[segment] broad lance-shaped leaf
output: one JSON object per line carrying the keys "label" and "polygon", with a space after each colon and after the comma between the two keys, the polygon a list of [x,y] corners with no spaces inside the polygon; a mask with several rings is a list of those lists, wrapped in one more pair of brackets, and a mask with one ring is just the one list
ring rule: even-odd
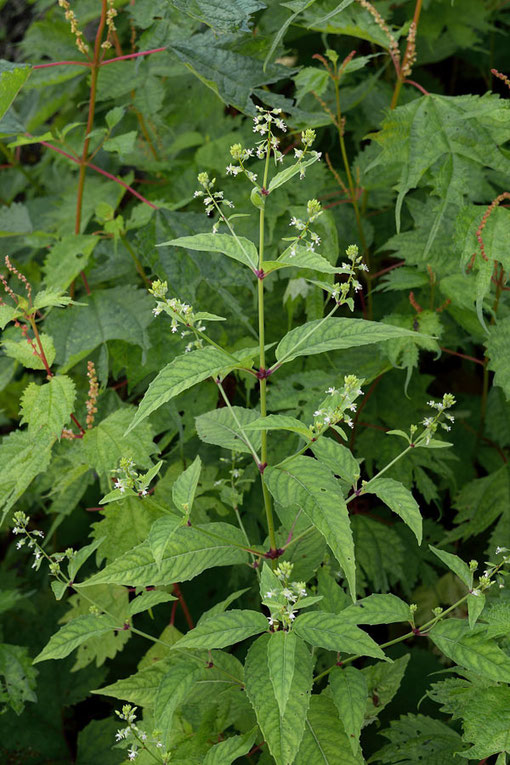
{"label": "broad lance-shaped leaf", "polygon": [[291,689],[295,665],[295,656],[297,637],[293,631],[288,631],[280,630],[270,635],[270,639],[267,645],[268,654],[267,658],[270,678],[273,688],[274,695],[277,701],[280,712],[280,717],[284,716]]}
{"label": "broad lance-shaped leaf", "polygon": [[258,731],[256,725],[255,728],[242,735],[232,736],[223,741],[213,746],[207,753],[203,761],[203,765],[231,765],[239,758],[247,754],[251,749],[254,743]]}
{"label": "broad lance-shaped leaf", "polygon": [[6,112],[17,94],[28,78],[32,70],[30,66],[26,64],[17,64],[2,60],[0,63],[0,120]]}
{"label": "broad lance-shaped leaf", "polygon": [[458,576],[468,589],[471,589],[473,584],[473,573],[465,562],[456,555],[429,545],[429,549],[454,573]]}
{"label": "broad lance-shaped leaf", "polygon": [[370,656],[376,658],[385,658],[384,654],[375,641],[355,625],[343,618],[342,613],[336,614],[317,611],[300,614],[295,620],[293,630],[300,637],[314,646],[337,652]]}
{"label": "broad lance-shaped leaf", "polygon": [[59,659],[64,658],[69,655],[72,651],[83,643],[92,638],[101,636],[122,625],[117,624],[110,616],[89,614],[80,616],[65,624],[51,637],[49,642],[34,660],[34,663],[51,659]]}
{"label": "broad lance-shaped leaf", "polygon": [[165,515],[154,522],[151,527],[147,541],[157,566],[159,568],[168,545],[170,541],[178,529],[182,527],[186,520],[175,515]]}
{"label": "broad lance-shaped leaf", "polygon": [[287,362],[299,356],[315,354],[335,350],[361,346],[396,338],[415,335],[412,331],[380,322],[376,322],[359,319],[329,317],[308,322],[292,330],[286,334],[277,346],[275,354],[278,361],[283,360]]}
{"label": "broad lance-shaped leaf", "polygon": [[365,761],[360,754],[354,754],[351,749],[351,745],[339,719],[338,712],[332,699],[324,693],[312,696],[307,716],[304,734],[299,750],[293,765],[355,765],[364,765]]}
{"label": "broad lance-shaped leaf", "polygon": [[369,482],[363,492],[374,494],[404,521],[414,533],[419,544],[421,544],[422,536],[422,519],[419,507],[411,492],[401,482],[388,478],[377,478]]}
{"label": "broad lance-shaped leaf", "polygon": [[433,643],[450,659],[461,666],[480,675],[485,679],[500,682],[510,683],[510,657],[491,639],[487,637],[485,626],[476,627],[471,630],[465,620],[449,618],[436,625],[428,634]]}
{"label": "broad lance-shaped leaf", "polygon": [[344,269],[333,266],[328,260],[318,253],[310,251],[303,247],[296,246],[296,247],[287,248],[276,261],[264,261],[261,266],[262,270],[267,274],[282,268],[289,267],[305,268],[319,272],[332,274],[339,273],[345,273]]}
{"label": "broad lance-shaped leaf", "polygon": [[[95,694],[108,696],[119,700],[128,701],[141,707],[153,707],[156,699],[157,693],[163,678],[175,662],[165,658],[150,665],[144,668],[130,676],[121,679],[100,689],[91,692]],[[182,657],[178,658],[182,663]]]}
{"label": "broad lance-shaped leaf", "polygon": [[142,593],[132,600],[129,605],[129,615],[132,616],[152,608],[159,604],[166,603],[177,600],[175,596],[163,591],[151,590]]}
{"label": "broad lance-shaped leaf", "polygon": [[392,594],[384,594],[374,593],[362,599],[342,610],[341,614],[343,618],[356,624],[367,624],[372,625],[396,623],[410,621],[411,615],[409,605],[398,597]]}
{"label": "broad lance-shaped leaf", "polygon": [[209,377],[224,373],[236,367],[236,363],[232,357],[220,350],[209,346],[177,357],[162,369],[150,384],[126,433],[127,434],[154,411],[177,395]]}
{"label": "broad lance-shaped leaf", "polygon": [[255,245],[249,240],[244,237],[234,237],[228,234],[222,234],[203,233],[192,236],[186,236],[171,240],[156,246],[164,246],[171,245],[193,250],[209,252],[219,252],[254,269],[258,269],[258,254]]}
{"label": "broad lance-shaped leaf", "polygon": [[177,707],[186,697],[190,692],[196,679],[201,673],[202,668],[195,662],[182,661],[170,668],[161,681],[156,697],[154,710],[156,727],[162,731],[162,737],[165,741],[172,726],[173,715]]}
{"label": "broad lance-shaped leaf", "polygon": [[172,487],[172,499],[177,508],[187,517],[191,511],[202,467],[201,457],[197,456],[193,462],[177,479]]}
{"label": "broad lance-shaped leaf", "polygon": [[311,444],[311,448],[315,456],[321,463],[325,465],[336,475],[353,486],[359,478],[360,474],[360,469],[359,464],[350,450],[346,447],[331,438],[324,437]]}
{"label": "broad lance-shaped leaf", "polygon": [[69,422],[70,414],[72,413],[75,399],[75,384],[69,377],[58,374],[42,385],[38,385],[34,382],[29,384],[23,393],[21,405],[22,422],[28,423],[29,431],[44,429],[55,438],[60,438],[64,425]]}
{"label": "broad lance-shaped leaf", "polygon": [[190,580],[208,568],[247,562],[247,553],[233,545],[245,545],[245,539],[241,531],[234,526],[224,523],[211,523],[190,527],[186,526],[177,530],[170,540],[158,568],[148,542],[144,542],[120,556],[102,570],[78,586],[85,587],[101,583],[120,584],[135,586],[150,586],[167,585],[172,582]]}
{"label": "broad lance-shaped leaf", "polygon": [[217,649],[232,645],[254,635],[268,630],[268,620],[259,612],[248,610],[240,610],[234,609],[210,617],[190,631],[175,645],[177,649],[191,648],[196,649]]}
{"label": "broad lance-shaped leaf", "polygon": [[302,739],[312,686],[312,659],[309,651],[303,642],[298,639],[295,646],[295,657],[294,672],[285,713],[282,717],[274,691],[270,676],[268,657],[268,645],[271,635],[262,635],[253,643],[248,652],[245,664],[245,675],[246,693],[254,709],[262,734],[277,765],[287,765],[293,762]]}
{"label": "broad lance-shaped leaf", "polygon": [[318,161],[320,158],[320,154],[312,151],[312,156],[305,160],[300,162],[296,162],[292,165],[277,173],[271,180],[268,187],[269,194],[287,182],[297,174],[299,173],[304,175],[306,168]]}
{"label": "broad lance-shaped leaf", "polygon": [[368,689],[367,680],[361,671],[350,666],[343,668],[334,668],[330,675],[329,683],[333,699],[336,706],[345,731],[349,739],[353,753],[359,752],[359,742],[361,730],[364,720]]}
{"label": "broad lance-shaped leaf", "polygon": [[276,415],[272,414],[265,417],[259,417],[251,422],[244,426],[247,431],[258,431],[281,430],[285,430],[296,433],[311,441],[312,435],[308,426],[292,416],[284,415]]}
{"label": "broad lance-shaped leaf", "polygon": [[347,508],[339,483],[328,469],[312,458],[300,455],[282,468],[267,468],[264,473],[264,480],[275,500],[284,506],[293,504],[301,507],[313,524],[324,537],[343,569],[353,600],[356,596],[355,575],[354,546]]}
{"label": "broad lance-shaped leaf", "polygon": [[[250,449],[245,438],[239,429],[236,419],[243,429],[253,421],[259,418],[259,413],[254,410],[236,406],[231,407],[224,407],[207,412],[195,418],[197,434],[203,442],[216,445],[234,451],[250,453]],[[258,433],[249,439],[256,451],[260,448],[261,438]]]}

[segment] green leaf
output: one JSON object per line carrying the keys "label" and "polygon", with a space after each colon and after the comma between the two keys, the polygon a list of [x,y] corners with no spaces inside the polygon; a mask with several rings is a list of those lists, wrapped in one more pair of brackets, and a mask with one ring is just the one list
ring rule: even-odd
{"label": "green leaf", "polygon": [[[252,453],[235,420],[231,410],[232,409],[238,421],[243,428],[259,418],[259,413],[254,410],[236,406],[230,407],[224,407],[207,412],[195,418],[197,434],[200,439],[206,443],[217,445],[230,450],[247,453]],[[261,437],[257,432],[250,440],[255,450],[260,449]]]}
{"label": "green leaf", "polygon": [[297,0],[297,2],[285,3],[281,3],[282,6],[287,7],[294,11],[280,26],[266,55],[264,62],[264,71],[279,44],[285,35],[288,28],[302,11],[313,4],[317,0]]}
{"label": "green leaf", "polygon": [[361,729],[363,724],[368,690],[367,680],[361,671],[350,666],[343,668],[334,668],[330,675],[329,685],[331,689],[332,697],[337,709],[354,754],[360,751],[359,742]]}
{"label": "green leaf", "polygon": [[211,617],[224,612],[231,603],[250,590],[250,588],[245,588],[231,593],[223,600],[215,604],[214,606],[202,613],[197,623],[198,626]]}
{"label": "green leaf", "polygon": [[508,351],[510,344],[510,316],[500,321],[491,327],[487,341],[487,353],[489,360],[488,368],[495,372],[494,379],[494,385],[500,386],[503,390],[507,401],[510,401],[510,357]]}
{"label": "green leaf", "polygon": [[[308,250],[304,247],[298,246],[294,246],[286,249],[280,257],[275,261],[263,261],[261,265],[262,270],[267,274],[285,267],[292,267],[308,269],[323,273],[335,274],[336,273],[344,273],[344,269],[338,269],[319,253],[313,252]],[[295,254],[290,254],[292,249]]]}
{"label": "green leaf", "polygon": [[26,64],[17,64],[4,60],[0,60],[0,119],[4,116],[19,91],[29,77],[32,70],[30,66]]}
{"label": "green leaf", "polygon": [[385,658],[384,654],[375,641],[359,628],[345,619],[343,613],[337,614],[316,611],[298,615],[294,623],[293,630],[300,637],[314,646],[333,651],[370,656],[376,658]]}
{"label": "green leaf", "polygon": [[336,765],[362,765],[364,761],[361,757],[353,754],[349,740],[338,717],[338,713],[331,698],[323,694],[312,696],[307,716],[304,735],[294,765]]}
{"label": "green leaf", "polygon": [[171,539],[178,529],[182,527],[184,522],[182,517],[171,515],[167,515],[158,519],[152,524],[147,541],[157,566],[160,567],[166,549]]}
{"label": "green leaf", "polygon": [[[157,694],[162,680],[169,670],[170,662],[165,659],[156,662],[128,677],[119,680],[114,683],[92,692],[93,693],[108,696],[121,700],[125,700],[142,707],[153,707],[155,703]],[[182,664],[182,659],[180,656],[179,660]]]}
{"label": "green leaf", "polygon": [[64,312],[51,312],[45,323],[46,330],[52,335],[55,344],[57,364],[62,365],[61,372],[66,372],[93,350],[109,340],[123,340],[128,343],[139,345],[143,350],[150,346],[147,329],[153,318],[151,313],[152,301],[146,292],[131,285],[126,284],[109,289],[95,290],[90,296],[80,297],[80,306],[76,305]]}
{"label": "green leaf", "polygon": [[24,234],[30,234],[33,229],[28,210],[26,206],[21,203],[14,202],[9,206],[2,206],[0,209],[0,238]]}
{"label": "green leaf", "polygon": [[361,670],[367,680],[368,688],[368,696],[365,714],[365,718],[368,723],[372,722],[381,713],[394,697],[400,686],[408,664],[410,659],[410,654],[406,654],[396,659],[392,663],[382,662],[377,662],[369,666],[365,667]]}
{"label": "green leaf", "polygon": [[161,591],[154,590],[144,592],[129,603],[129,615],[132,616],[152,608],[162,603],[167,603],[171,601],[175,601],[177,598],[171,594]]}
{"label": "green leaf", "polygon": [[312,458],[300,456],[281,468],[267,468],[264,473],[264,480],[275,500],[284,506],[295,505],[300,507],[324,537],[343,569],[353,600],[356,592],[355,577],[354,547],[346,504],[339,484],[328,469]]}
{"label": "green leaf", "polygon": [[65,290],[87,265],[90,256],[99,240],[99,236],[73,234],[62,237],[51,249],[44,262],[43,270],[46,284],[50,287]]}
{"label": "green leaf", "polygon": [[228,257],[244,264],[248,266],[252,269],[258,269],[258,253],[254,244],[249,240],[244,237],[236,237],[226,234],[211,234],[204,233],[191,236],[182,237],[162,243],[156,246],[166,246],[170,245],[187,249],[209,252],[219,252],[224,254]]}
{"label": "green leaf", "polygon": [[89,614],[78,617],[65,624],[51,637],[49,642],[33,661],[36,663],[52,659],[61,659],[67,656],[76,648],[89,639],[101,636],[120,626],[110,616]]}
{"label": "green leaf", "polygon": [[429,549],[452,571],[458,576],[468,589],[471,589],[473,585],[473,572],[471,572],[468,565],[461,559],[455,555],[429,545]]}
{"label": "green leaf", "polygon": [[272,414],[265,417],[258,417],[252,421],[242,426],[248,431],[256,431],[285,430],[296,433],[307,440],[311,440],[311,434],[308,426],[293,417],[286,415],[276,415]]}
{"label": "green leaf", "polygon": [[421,715],[408,714],[392,721],[389,728],[380,733],[391,742],[376,753],[377,761],[383,765],[389,765],[395,763],[402,765],[412,765],[420,761],[430,763],[434,765],[450,765],[456,760],[462,749],[462,738],[457,732],[439,720]]}
{"label": "green leaf", "polygon": [[411,615],[409,605],[393,594],[384,594],[374,593],[350,605],[342,611],[342,617],[349,620],[352,619],[357,624],[367,624],[371,625],[397,623],[410,621]]}
{"label": "green leaf", "polygon": [[103,144],[102,148],[108,152],[115,152],[119,154],[129,154],[134,151],[137,135],[137,131],[129,131],[129,132],[107,139]]}
{"label": "green leaf", "polygon": [[332,472],[350,485],[355,485],[360,476],[360,469],[359,464],[349,449],[330,438],[324,437],[311,444],[311,448],[315,456],[320,462],[328,467]]}
{"label": "green leaf", "polygon": [[[32,666],[32,660],[26,647],[0,643],[0,677],[2,681],[0,688],[0,702],[9,705],[17,715],[21,715],[26,702],[38,702],[35,690],[37,683],[36,679],[38,672]],[[3,708],[2,713],[7,710]]]}
{"label": "green leaf", "polygon": [[277,701],[280,713],[280,717],[284,717],[286,708],[288,702],[294,674],[295,666],[295,657],[297,638],[293,631],[289,632],[281,630],[271,634],[267,647],[268,653],[267,657],[269,673],[273,689],[274,695]]}
{"label": "green leaf", "polygon": [[295,358],[329,351],[361,346],[401,337],[414,335],[412,331],[379,322],[375,322],[357,319],[331,317],[308,322],[295,328],[286,334],[277,346],[275,354],[278,361],[287,362]]}
{"label": "green leaf", "polygon": [[205,347],[177,357],[163,368],[149,386],[127,431],[126,435],[154,411],[185,390],[212,376],[226,373],[236,366],[235,361],[227,354],[213,347]]}
{"label": "green leaf", "polygon": [[4,437],[0,446],[0,508],[2,512],[1,524],[3,523],[8,512],[22,495],[35,477],[47,469],[51,456],[51,451],[54,441],[45,431],[41,431],[34,435],[25,430],[12,431],[8,436]]}
{"label": "green leaf", "polygon": [[203,765],[231,765],[237,759],[249,753],[257,736],[257,727],[241,735],[228,737],[227,739],[211,747],[203,761]]}
{"label": "green leaf", "polygon": [[273,191],[286,183],[297,174],[304,172],[306,168],[318,161],[320,157],[313,152],[313,156],[306,160],[294,163],[294,164],[277,173],[270,181],[268,188],[269,193],[273,192]]}
{"label": "green leaf", "polygon": [[306,715],[309,704],[312,685],[312,662],[310,653],[303,642],[298,639],[295,646],[295,668],[285,713],[281,715],[270,677],[268,654],[268,645],[271,635],[263,635],[257,639],[248,651],[245,664],[245,673],[246,693],[254,709],[262,734],[277,765],[287,765],[294,760],[303,735]]}
{"label": "green leaf", "polygon": [[179,475],[172,487],[172,498],[175,505],[184,515],[188,516],[192,508],[196,491],[202,468],[202,463],[200,458],[197,454],[197,456],[191,465]]}
{"label": "green leaf", "polygon": [[242,641],[252,636],[268,630],[268,623],[266,618],[259,612],[248,610],[241,610],[233,609],[210,617],[204,622],[188,632],[175,646],[180,649],[187,648],[196,648],[207,649],[222,648]]}
{"label": "green leaf", "polygon": [[175,710],[184,700],[191,690],[197,678],[201,672],[201,667],[195,662],[187,662],[182,660],[177,664],[172,666],[162,679],[156,696],[154,712],[156,725],[162,732],[162,740],[166,740],[170,731]]}
{"label": "green leaf", "polygon": [[468,621],[470,629],[474,627],[479,617],[484,609],[486,597],[483,593],[479,592],[478,594],[470,593],[467,598],[468,612]]}
{"label": "green leaf", "polygon": [[471,630],[465,620],[449,618],[436,625],[428,634],[433,643],[450,659],[461,666],[478,674],[488,680],[510,683],[510,657],[498,647],[494,640],[487,638],[485,626],[476,627]]}
{"label": "green leaf", "polygon": [[[510,688],[506,686],[485,688],[477,688],[476,693],[462,709],[463,739],[473,744],[467,751],[458,753],[467,759],[477,761],[486,759],[501,752],[510,753]],[[480,710],[491,709],[491,714],[485,716]],[[506,763],[506,758],[501,761]]]}
{"label": "green leaf", "polygon": [[[2,341],[2,349],[7,356],[18,361],[27,368],[32,369],[44,370],[45,366],[41,358],[35,354],[32,348],[25,340],[15,341],[6,339]],[[40,340],[48,363],[50,368],[55,358],[55,349],[52,337],[44,333],[40,333]]]}
{"label": "green leaf", "polygon": [[134,434],[125,436],[125,431],[132,419],[133,408],[130,406],[114,412],[103,420],[95,427],[86,431],[82,441],[87,462],[97,473],[107,473],[118,467],[119,460],[123,457],[131,458],[136,465],[146,468],[150,468],[152,464],[150,456],[158,449],[153,442],[151,428],[147,423]]}
{"label": "green leaf", "polygon": [[71,581],[75,579],[78,572],[82,566],[98,548],[104,540],[104,537],[99,537],[89,544],[79,549],[69,561],[68,568],[69,577]]}
{"label": "green leaf", "polygon": [[193,578],[208,568],[248,562],[247,553],[231,544],[244,545],[245,539],[241,531],[235,527],[224,523],[211,523],[188,527],[180,527],[169,541],[158,568],[148,542],[138,545],[117,558],[102,570],[79,586],[86,587],[100,583],[121,584],[129,584],[133,586],[151,586],[166,585],[170,582],[182,582]]}
{"label": "green leaf", "polygon": [[367,493],[374,494],[404,521],[414,533],[419,544],[421,544],[422,538],[422,519],[419,507],[412,494],[403,484],[398,481],[388,478],[377,478],[367,483],[367,487],[363,487],[363,491]]}
{"label": "green leaf", "polygon": [[51,287],[49,287],[42,290],[38,291],[34,298],[33,308],[39,310],[50,307],[64,307],[69,305],[73,302],[71,297],[64,294],[64,290]]}
{"label": "green leaf", "polygon": [[39,385],[33,382],[24,390],[21,402],[21,423],[28,423],[29,431],[33,432],[44,429],[54,438],[60,438],[64,426],[68,423],[73,410],[76,392],[74,383],[68,376],[58,375],[53,377],[46,383]]}

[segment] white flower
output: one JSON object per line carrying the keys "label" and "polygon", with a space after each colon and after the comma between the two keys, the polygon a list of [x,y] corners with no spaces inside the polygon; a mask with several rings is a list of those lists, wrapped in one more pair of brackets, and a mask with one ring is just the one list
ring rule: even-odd
{"label": "white flower", "polygon": [[330,394],[332,395],[336,393],[337,391],[335,387],[329,387],[325,392],[326,394]]}
{"label": "white flower", "polygon": [[269,598],[268,599],[272,598],[274,594],[273,591],[269,591],[265,593],[265,598]]}
{"label": "white flower", "polygon": [[476,596],[480,596],[481,594],[480,590],[476,589],[473,589],[471,592],[472,595]]}
{"label": "white flower", "polygon": [[272,626],[274,625],[276,620],[271,616],[272,617],[266,617],[268,618],[268,622],[270,626]]}
{"label": "white flower", "polygon": [[132,748],[128,750],[128,759],[132,761],[133,760],[138,756],[138,751]]}
{"label": "white flower", "polygon": [[498,545],[495,550],[495,554],[499,554],[503,552],[505,548],[499,547]]}

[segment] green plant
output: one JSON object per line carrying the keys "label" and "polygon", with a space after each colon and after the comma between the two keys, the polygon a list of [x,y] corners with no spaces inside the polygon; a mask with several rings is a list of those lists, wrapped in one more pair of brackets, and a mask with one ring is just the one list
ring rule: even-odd
{"label": "green plant", "polygon": [[[509,615],[505,568],[510,559],[508,449],[509,406],[507,273],[509,101],[492,93],[466,95],[465,69],[480,92],[499,82],[503,93],[508,10],[490,0],[470,0],[464,13],[448,0],[408,3],[318,0],[262,4],[259,0],[67,3],[40,3],[20,47],[30,64],[3,62],[0,69],[0,148],[7,160],[0,176],[0,239],[5,266],[2,304],[0,508],[17,541],[8,545],[2,570],[0,666],[4,755],[37,762],[279,763],[506,762],[510,700]],[[436,62],[452,63],[451,77],[437,77]],[[448,665],[446,679],[431,675]]]}

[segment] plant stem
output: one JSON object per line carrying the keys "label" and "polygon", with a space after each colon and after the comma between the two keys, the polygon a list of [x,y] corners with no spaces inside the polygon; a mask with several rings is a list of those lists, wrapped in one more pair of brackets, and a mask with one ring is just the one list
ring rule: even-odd
{"label": "plant stem", "polygon": [[258,455],[250,440],[242,426],[225,392],[221,382],[217,381],[217,385],[225,403],[231,414],[233,419],[235,422],[240,433],[243,437],[244,442],[249,449],[258,468],[260,464],[260,460]]}
{"label": "plant stem", "polygon": [[[406,49],[402,63],[400,67],[391,102],[390,109],[393,110],[397,105],[402,85],[406,80],[407,75],[405,73],[410,57],[414,56],[415,48],[415,41],[412,41],[408,38]],[[413,23],[415,27],[415,35],[418,26],[422,5],[422,0],[416,0],[415,9],[413,19]],[[411,81],[410,84],[414,85],[420,89],[420,86]],[[411,74],[410,68],[408,74]]]}
{"label": "plant stem", "polygon": [[[370,257],[365,236],[353,179],[348,160],[342,126],[342,119],[339,88],[339,79],[338,74],[333,79],[335,91],[336,107],[337,111],[336,116],[336,124],[340,148],[348,183],[351,200],[354,211],[361,244],[366,264],[370,270]],[[373,314],[370,271],[366,275],[368,291],[367,297],[368,303],[368,318],[371,318]]]}
{"label": "plant stem", "polygon": [[[259,364],[261,372],[265,372],[265,332],[264,309],[264,283],[262,278],[258,278],[258,319],[259,341]],[[271,497],[263,478],[262,467],[261,474],[261,481],[268,532],[271,550],[276,551],[277,547],[275,533]],[[259,256],[258,269],[262,269],[264,258],[265,214],[265,206],[259,210]],[[267,403],[266,398],[267,380],[265,376],[259,379],[260,387],[260,412],[262,417],[267,416]],[[267,184],[271,146],[270,142],[271,132],[269,132],[268,137],[266,157],[262,189],[267,189]],[[267,463],[267,431],[261,431],[261,465],[265,467]]]}
{"label": "plant stem", "polygon": [[142,265],[133,248],[125,235],[121,235],[120,238],[124,246],[131,256],[135,265],[137,271],[146,285],[150,287],[151,282],[148,278],[145,273]]}
{"label": "plant stem", "polygon": [[75,233],[79,235],[81,228],[81,221],[85,178],[90,140],[89,134],[91,133],[93,127],[97,89],[97,82],[100,65],[101,45],[106,20],[107,4],[107,0],[102,0],[101,14],[95,40],[93,59],[91,63],[91,78],[88,116],[85,136],[80,163],[77,195],[75,225]]}

